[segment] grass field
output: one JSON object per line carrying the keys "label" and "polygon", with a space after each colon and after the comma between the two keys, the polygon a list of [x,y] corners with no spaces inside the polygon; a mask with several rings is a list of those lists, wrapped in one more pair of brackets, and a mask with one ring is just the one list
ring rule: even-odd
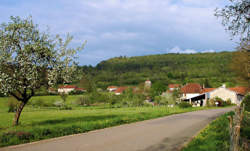
{"label": "grass field", "polygon": [[230,141],[229,143],[230,138],[229,131],[229,122],[227,118],[228,115],[233,115],[234,113],[235,112],[231,112],[227,113],[218,118],[210,124],[188,144],[182,151],[228,151],[229,149]]}
{"label": "grass field", "polygon": [[[0,98],[0,147],[5,146],[19,144],[50,138],[62,136],[72,134],[81,133],[93,130],[132,122],[155,118],[173,114],[205,109],[206,108],[190,108],[182,109],[178,107],[168,108],[164,106],[158,107],[138,107],[116,108],[109,108],[104,106],[88,107],[77,107],[73,105],[73,110],[60,110],[55,107],[42,107],[38,108],[31,105],[26,106],[21,116],[20,121],[20,125],[16,127],[11,126],[14,115],[14,113],[7,113],[8,110],[6,106],[7,102],[7,98]],[[32,98],[31,102],[40,99],[50,102],[61,98],[57,96],[44,96],[42,97],[36,97]],[[78,96],[70,96],[67,103],[71,105]]]}

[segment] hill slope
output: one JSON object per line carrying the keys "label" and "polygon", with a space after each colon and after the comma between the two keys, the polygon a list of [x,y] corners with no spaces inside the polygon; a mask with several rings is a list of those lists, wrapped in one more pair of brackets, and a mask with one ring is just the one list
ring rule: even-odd
{"label": "hill slope", "polygon": [[174,54],[152,55],[148,56],[128,57],[118,57],[114,58],[104,61],[100,62],[95,68],[83,68],[85,73],[91,73],[98,87],[102,87],[104,88],[109,85],[136,85],[142,83],[147,79],[149,79],[153,82],[159,81],[165,84],[173,83],[177,83],[184,84],[190,82],[197,82],[201,84],[206,84],[207,87],[217,87],[224,83],[231,86],[236,84],[233,73],[230,68],[230,64],[232,57],[232,52],[221,52],[219,53],[208,53],[186,54]]}

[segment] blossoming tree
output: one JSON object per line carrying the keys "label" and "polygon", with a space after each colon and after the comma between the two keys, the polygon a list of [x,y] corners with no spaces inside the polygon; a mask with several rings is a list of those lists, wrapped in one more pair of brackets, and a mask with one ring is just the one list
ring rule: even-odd
{"label": "blossoming tree", "polygon": [[10,22],[1,24],[0,29],[0,92],[14,97],[21,103],[18,107],[14,118],[13,125],[18,125],[20,116],[23,109],[32,96],[34,96],[38,89],[44,86],[54,86],[59,80],[65,82],[70,82],[72,79],[77,67],[76,56],[77,52],[83,49],[85,43],[81,46],[74,49],[68,47],[73,38],[72,36],[68,35],[65,40],[64,40],[57,35],[53,37],[46,32],[40,32],[37,24],[34,24],[31,17],[23,19],[19,17],[10,17]]}

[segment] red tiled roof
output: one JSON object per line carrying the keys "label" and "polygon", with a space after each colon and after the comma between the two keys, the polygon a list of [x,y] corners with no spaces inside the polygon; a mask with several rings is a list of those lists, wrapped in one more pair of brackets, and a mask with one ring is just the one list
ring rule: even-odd
{"label": "red tiled roof", "polygon": [[114,92],[117,93],[121,93],[127,89],[129,88],[127,87],[118,87],[116,91]]}
{"label": "red tiled roof", "polygon": [[245,87],[243,87],[237,86],[239,87],[229,88],[228,89],[242,95],[244,95],[248,92],[250,91]]}
{"label": "red tiled roof", "polygon": [[169,83],[168,88],[176,88],[180,87],[180,84],[170,84]]}
{"label": "red tiled roof", "polygon": [[107,90],[108,89],[119,88],[116,86],[108,86]]}
{"label": "red tiled roof", "polygon": [[61,89],[67,88],[71,88],[76,89],[77,87],[78,86],[70,85],[66,85],[58,87]]}
{"label": "red tiled roof", "polygon": [[202,86],[201,88],[200,84],[194,83],[190,83],[186,85],[181,88],[181,92],[184,93],[200,93],[202,90]]}
{"label": "red tiled roof", "polygon": [[201,94],[204,93],[210,92],[216,89],[217,88],[203,88],[201,92],[200,91]]}

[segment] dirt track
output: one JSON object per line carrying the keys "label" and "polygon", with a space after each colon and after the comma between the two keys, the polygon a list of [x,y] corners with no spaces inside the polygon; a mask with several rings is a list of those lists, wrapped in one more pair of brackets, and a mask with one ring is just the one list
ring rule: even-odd
{"label": "dirt track", "polygon": [[193,136],[196,134],[210,122],[220,115],[233,109],[234,108],[225,108],[221,109],[215,109],[192,112],[174,115],[169,116],[157,119],[139,122],[125,125],[94,131],[87,133],[69,136],[46,140],[28,144],[13,146],[5,148],[0,148],[0,151],[172,151],[176,151],[186,142]]}

